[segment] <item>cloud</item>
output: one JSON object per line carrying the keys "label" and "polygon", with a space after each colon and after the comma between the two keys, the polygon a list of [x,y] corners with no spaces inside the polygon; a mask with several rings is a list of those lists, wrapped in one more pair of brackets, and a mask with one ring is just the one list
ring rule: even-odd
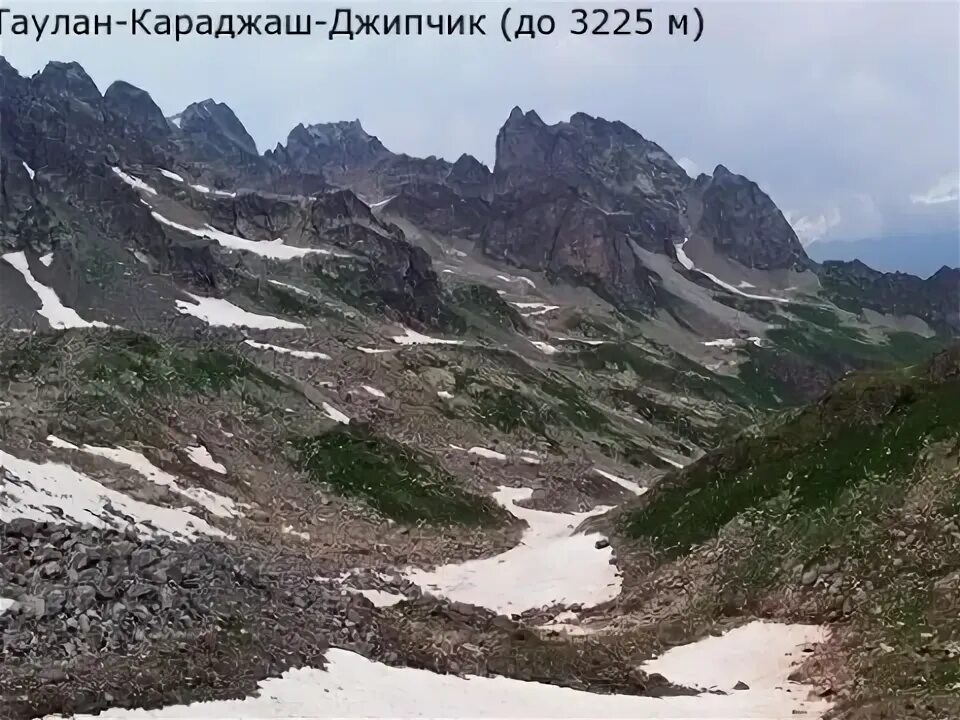
{"label": "cloud", "polygon": [[957,203],[960,198],[960,170],[941,177],[932,187],[923,193],[911,194],[910,199],[914,205],[937,205],[945,203]]}
{"label": "cloud", "polygon": [[838,208],[832,208],[828,213],[819,215],[815,217],[807,216],[798,216],[789,211],[785,212],[784,216],[791,225],[803,245],[807,246],[821,239],[832,229],[840,225],[842,219]]}
{"label": "cloud", "polygon": [[702,172],[699,165],[692,160],[686,157],[682,157],[677,160],[677,163],[690,177],[695,178]]}

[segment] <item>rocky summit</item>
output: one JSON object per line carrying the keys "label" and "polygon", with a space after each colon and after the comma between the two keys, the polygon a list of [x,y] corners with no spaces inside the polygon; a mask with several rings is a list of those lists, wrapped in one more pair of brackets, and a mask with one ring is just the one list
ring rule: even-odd
{"label": "rocky summit", "polygon": [[208,98],[167,117],[145,90],[118,79],[102,93],[79,64],[55,62],[28,78],[0,57],[0,715],[17,720],[150,710],[160,717],[210,713],[219,717],[323,716],[499,716],[958,718],[960,513],[960,270],[946,267],[927,279],[873,270],[861,262],[812,262],[782,212],[755,182],[723,166],[692,179],[664,149],[624,123],[580,113],[550,126],[534,110],[512,109],[496,137],[493,168],[465,153],[454,161],[395,153],[357,121],[297,124],[284,142],[263,154],[230,106]]}

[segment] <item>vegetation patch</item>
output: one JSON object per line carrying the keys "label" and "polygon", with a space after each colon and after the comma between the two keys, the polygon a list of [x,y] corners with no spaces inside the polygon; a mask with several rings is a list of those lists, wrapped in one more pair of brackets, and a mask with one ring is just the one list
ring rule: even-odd
{"label": "vegetation patch", "polygon": [[466,490],[449,474],[424,455],[411,448],[374,434],[365,428],[352,427],[338,428],[317,436],[299,439],[294,444],[299,454],[297,466],[308,473],[313,481],[326,484],[339,493],[361,499],[384,516],[404,523],[454,524],[480,526],[499,525],[506,519],[506,512],[492,499]]}
{"label": "vegetation patch", "polygon": [[734,518],[777,497],[785,497],[789,513],[807,515],[829,508],[843,492],[869,478],[899,475],[911,469],[925,444],[960,431],[960,381],[936,384],[902,371],[851,377],[820,403],[808,408],[762,436],[741,435],[727,449],[713,453],[661,485],[630,516],[625,530],[633,537],[645,537],[667,555],[677,555],[710,538]]}

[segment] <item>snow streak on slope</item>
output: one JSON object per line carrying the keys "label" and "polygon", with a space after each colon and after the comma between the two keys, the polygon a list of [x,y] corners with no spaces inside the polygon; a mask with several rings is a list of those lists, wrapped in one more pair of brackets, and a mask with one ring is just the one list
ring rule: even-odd
{"label": "snow streak on slope", "polygon": [[213,326],[242,327],[257,329],[305,329],[304,325],[270,316],[251,313],[231,303],[227,300],[197,296],[190,293],[186,293],[194,302],[176,300],[177,307],[180,313],[191,315]]}
{"label": "snow streak on slope", "polygon": [[24,161],[22,161],[22,165],[25,170],[28,174],[31,180],[34,180],[35,176],[35,171]]}
{"label": "snow streak on slope", "polygon": [[159,172],[165,177],[174,181],[181,183],[185,183],[184,178],[180,175],[176,173],[162,168],[158,168]]}
{"label": "snow streak on slope", "polygon": [[709,279],[715,284],[723,289],[738,295],[751,299],[784,303],[790,303],[791,300],[784,298],[772,296],[759,295],[747,293],[737,287],[727,283],[711,273],[696,268],[692,260],[686,254],[683,248],[687,241],[686,237],[683,242],[674,245],[678,260],[683,267],[688,270],[697,272],[703,275]]}
{"label": "snow streak on slope", "polygon": [[207,510],[218,517],[232,517],[238,514],[236,503],[231,499],[203,488],[183,486],[179,479],[155,466],[142,454],[122,447],[111,448],[86,445],[79,447],[66,442],[54,436],[48,436],[47,440],[53,447],[74,449],[98,456],[129,467],[133,469],[145,478],[157,485],[170,488],[174,492]]}
{"label": "snow streak on slope", "polygon": [[105,323],[95,321],[89,322],[80,317],[76,311],[65,306],[61,301],[54,290],[38,282],[31,273],[24,251],[4,254],[1,258],[20,272],[29,287],[34,291],[41,303],[38,313],[47,319],[53,329],[108,327]]}
{"label": "snow streak on slope", "polygon": [[393,342],[402,345],[429,344],[440,344],[459,345],[464,342],[460,340],[453,340],[436,338],[421,334],[408,328],[404,328],[404,335],[392,337]]}
{"label": "snow streak on slope", "polygon": [[339,410],[334,407],[327,402],[323,402],[322,405],[324,411],[328,418],[342,424],[350,424],[350,418]]}
{"label": "snow streak on slope", "polygon": [[142,191],[154,195],[158,194],[156,190],[145,182],[126,173],[117,167],[112,167],[112,171],[124,182],[138,191]]}
{"label": "snow streak on slope", "polygon": [[252,241],[216,229],[207,224],[204,228],[192,228],[168,219],[155,211],[150,212],[157,221],[184,232],[197,236],[213,240],[222,246],[231,249],[250,252],[268,258],[286,260],[301,257],[310,254],[330,254],[330,250],[298,247],[287,245],[279,238],[271,242],[261,241]]}
{"label": "snow streak on slope", "polygon": [[248,339],[243,342],[248,345],[255,348],[265,350],[270,350],[277,353],[285,354],[304,359],[308,359],[331,360],[330,356],[320,352],[298,350],[270,344],[266,343],[261,343]]}
{"label": "snow streak on slope", "polygon": [[0,466],[7,470],[0,474],[0,521],[6,522],[17,517],[24,517],[35,521],[85,523],[100,527],[124,528],[132,518],[138,533],[145,536],[157,535],[195,537],[200,534],[222,537],[226,534],[185,510],[162,507],[139,501],[106,486],[64,464],[50,462],[40,463],[19,459],[0,450]]}
{"label": "snow streak on slope", "polygon": [[208,449],[202,445],[197,446],[191,446],[186,449],[187,454],[191,461],[200,466],[218,473],[219,474],[226,474],[226,469],[224,465],[214,460]]}
{"label": "snow streak on slope", "polygon": [[527,522],[529,526],[517,547],[494,557],[438,567],[431,571],[412,569],[405,572],[408,579],[435,594],[459,601],[482,606],[503,614],[517,613],[557,603],[593,606],[614,598],[619,594],[621,586],[616,567],[610,564],[612,548],[597,549],[594,544],[601,536],[574,533],[575,528],[587,518],[608,511],[609,507],[599,507],[587,512],[569,514],[547,512],[520,507],[515,502],[530,498],[533,491],[528,488],[501,487],[493,497],[513,514]]}
{"label": "snow streak on slope", "polygon": [[599,475],[624,488],[638,496],[647,492],[648,488],[642,487],[634,481],[628,480],[617,476],[598,468],[594,468],[594,471]]}
{"label": "snow streak on slope", "polygon": [[[390,667],[346,650],[332,649],[326,653],[327,671],[305,668],[287,671],[279,678],[261,681],[258,696],[240,700],[220,701],[152,710],[107,710],[96,716],[78,716],[75,720],[239,720],[295,718],[539,718],[614,718],[631,720],[665,718],[743,720],[761,718],[765,720],[820,717],[831,705],[824,700],[804,701],[806,687],[795,685],[792,693],[775,688],[789,686],[784,672],[777,681],[726,694],[656,697],[597,694],[546,684],[496,677],[442,675],[419,669]],[[755,647],[750,659],[736,653],[731,659],[722,653],[726,646],[711,647],[709,653],[698,655],[697,667],[707,662],[734,675],[742,661],[752,667],[766,661],[780,670],[788,653],[795,658],[798,633],[793,626],[778,626],[790,631],[768,636],[767,645]],[[698,643],[684,648],[698,654]]]}

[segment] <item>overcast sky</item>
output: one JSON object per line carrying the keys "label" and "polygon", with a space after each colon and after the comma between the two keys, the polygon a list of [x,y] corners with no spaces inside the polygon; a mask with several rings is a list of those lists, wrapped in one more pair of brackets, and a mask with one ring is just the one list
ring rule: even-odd
{"label": "overcast sky", "polygon": [[[955,1],[937,2],[701,2],[706,27],[699,43],[666,34],[666,11],[690,9],[688,4],[653,3],[654,32],[647,36],[570,36],[570,8],[586,4],[516,2],[514,12],[549,12],[558,19],[554,35],[506,43],[488,17],[488,37],[378,37],[328,41],[325,32],[308,37],[173,40],[115,35],[109,38],[49,37],[38,43],[4,33],[2,52],[23,74],[33,74],[51,59],[80,61],[103,91],[116,78],[147,89],[167,115],[210,96],[231,106],[263,150],[283,140],[295,124],[358,118],[393,151],[455,158],[467,151],[492,165],[496,134],[513,105],[535,109],[547,123],[568,119],[577,110],[625,122],[658,143],[691,170],[711,171],[718,162],[757,181],[782,208],[805,241],[957,231],[960,166],[960,7]],[[222,2],[174,3],[157,0],[137,5],[159,12],[309,12],[334,16],[329,3]],[[505,4],[356,2],[338,4],[369,13],[463,11],[498,16]],[[112,12],[127,18],[130,5],[117,3],[71,2],[73,12]],[[63,10],[64,5],[20,0],[13,12]]]}

